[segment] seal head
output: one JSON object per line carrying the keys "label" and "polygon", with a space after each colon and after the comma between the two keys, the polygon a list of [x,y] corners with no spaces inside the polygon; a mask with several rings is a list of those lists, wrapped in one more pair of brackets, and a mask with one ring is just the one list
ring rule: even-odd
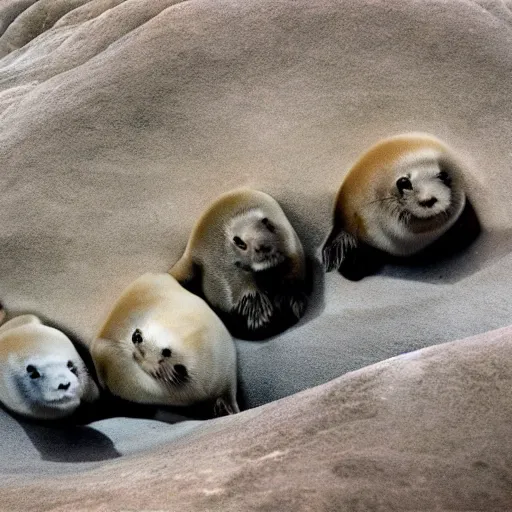
{"label": "seal head", "polygon": [[13,381],[17,387],[18,391],[29,403],[31,407],[38,409],[47,409],[50,414],[71,412],[81,404],[82,389],[78,376],[80,372],[84,371],[80,362],[55,356],[47,357],[39,357],[35,356],[22,361],[11,361],[11,367],[13,371]]}
{"label": "seal head", "polygon": [[23,315],[14,318],[0,327],[0,399],[6,407],[20,414],[40,419],[56,419],[71,415],[80,405],[82,401],[92,402],[98,398],[98,390],[83,361],[71,341],[63,332],[42,324],[38,318],[33,315]]}

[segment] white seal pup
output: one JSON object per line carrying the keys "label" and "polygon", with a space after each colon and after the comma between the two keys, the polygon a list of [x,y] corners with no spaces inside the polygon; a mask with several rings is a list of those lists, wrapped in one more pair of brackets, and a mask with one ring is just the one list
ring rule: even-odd
{"label": "white seal pup", "polygon": [[334,226],[323,248],[322,255],[324,265],[327,271],[338,269],[344,275],[356,279],[364,276],[364,269],[360,268],[353,274],[350,267],[358,267],[358,258],[363,258],[365,248],[375,249],[393,256],[406,257],[418,253],[437,240],[451,228],[463,211],[466,201],[462,165],[450,149],[436,137],[422,133],[408,133],[381,140],[360,157],[348,172],[337,194],[334,212]]}
{"label": "white seal pup", "polygon": [[306,265],[303,247],[295,231],[277,201],[266,193],[248,188],[241,188],[226,193],[217,198],[196,222],[183,255],[169,271],[183,285],[204,297],[219,315],[235,336],[248,339],[260,339],[284,330],[298,321],[303,315],[307,305],[306,282]]}
{"label": "white seal pup", "polygon": [[12,319],[0,327],[0,400],[8,409],[25,416],[38,419],[59,419],[71,415],[80,405],[82,401],[91,402],[97,399],[99,394],[98,389],[88,372],[83,361],[68,337],[58,330],[42,324],[38,317],[31,315],[22,315]]}
{"label": "white seal pup", "polygon": [[237,377],[235,344],[231,336],[221,321],[203,300],[185,289],[169,273],[155,274],[148,273],[134,281],[120,296],[91,345],[91,353],[100,384],[117,397],[137,403],[159,405],[186,406],[209,401],[215,403],[216,407],[230,413],[239,412],[236,396]]}

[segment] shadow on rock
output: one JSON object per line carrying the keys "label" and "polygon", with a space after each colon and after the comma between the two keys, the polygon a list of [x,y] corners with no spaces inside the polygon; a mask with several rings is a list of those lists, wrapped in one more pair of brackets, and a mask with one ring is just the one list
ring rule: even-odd
{"label": "shadow on rock", "polygon": [[91,427],[71,424],[67,422],[56,422],[46,423],[16,418],[26,433],[33,445],[39,452],[43,460],[55,462],[87,462],[102,461],[117,458],[122,455],[116,450],[113,442],[105,435]]}

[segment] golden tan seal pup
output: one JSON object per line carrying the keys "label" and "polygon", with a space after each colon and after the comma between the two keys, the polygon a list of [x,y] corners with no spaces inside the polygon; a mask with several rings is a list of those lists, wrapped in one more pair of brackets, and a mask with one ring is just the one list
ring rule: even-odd
{"label": "golden tan seal pup", "polygon": [[[448,147],[435,137],[421,133],[409,133],[381,140],[360,157],[347,174],[336,197],[333,228],[323,248],[323,262],[327,271],[338,269],[343,273],[351,274],[350,266],[359,264],[357,260],[365,246],[399,257],[409,256],[421,251],[438,239],[453,225],[463,211],[466,199],[464,188],[461,164]],[[364,269],[360,269],[351,277],[356,278],[364,276]]]}
{"label": "golden tan seal pup", "polygon": [[303,247],[296,233],[278,203],[269,194],[243,187],[221,195],[201,216],[194,227],[183,256],[171,269],[170,273],[183,285],[202,295],[220,316],[234,335],[243,338],[261,338],[282,331],[297,321],[304,313],[307,303],[305,290],[306,268]]}
{"label": "golden tan seal pup", "polygon": [[82,401],[91,402],[97,398],[99,393],[96,385],[89,375],[83,362],[71,341],[59,330],[46,326],[34,315],[24,315],[14,318],[0,327],[0,400],[8,409],[26,416],[39,419],[56,419],[71,415],[78,408]]}
{"label": "golden tan seal pup", "polygon": [[228,412],[239,412],[236,397],[236,353],[234,343],[229,333],[221,321],[202,299],[186,290],[169,274],[146,274],[134,281],[121,295],[91,345],[91,353],[101,385],[120,398],[134,402],[158,405],[186,406],[205,401],[217,402],[217,407],[223,408]]}

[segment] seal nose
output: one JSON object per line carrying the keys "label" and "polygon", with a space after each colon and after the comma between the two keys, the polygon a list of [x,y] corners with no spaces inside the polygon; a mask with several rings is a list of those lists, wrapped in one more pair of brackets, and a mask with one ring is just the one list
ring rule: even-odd
{"label": "seal nose", "polygon": [[71,384],[69,381],[67,384],[61,383],[60,385],[59,383],[58,389],[61,390],[68,390]]}
{"label": "seal nose", "polygon": [[272,249],[271,246],[265,245],[260,245],[259,247],[255,247],[255,252],[257,253],[261,253],[266,254],[270,253]]}
{"label": "seal nose", "polygon": [[420,201],[419,202],[420,206],[430,208],[434,206],[437,202],[437,198],[433,197],[430,198],[426,200]]}

